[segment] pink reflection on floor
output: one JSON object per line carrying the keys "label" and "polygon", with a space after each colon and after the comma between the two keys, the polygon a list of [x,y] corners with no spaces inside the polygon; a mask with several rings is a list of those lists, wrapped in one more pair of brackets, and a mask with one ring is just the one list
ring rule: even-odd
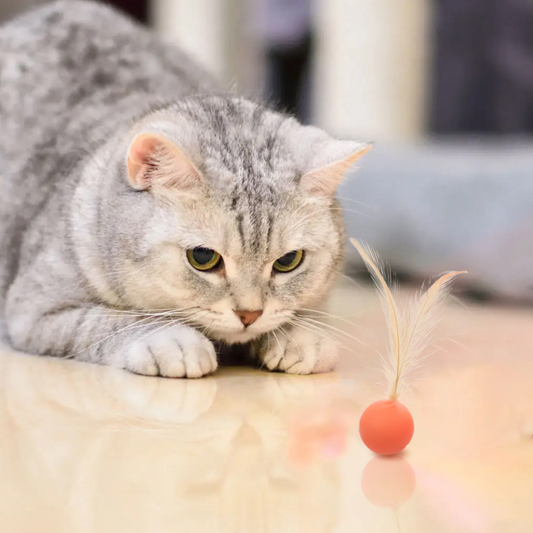
{"label": "pink reflection on floor", "polygon": [[295,412],[289,424],[288,457],[293,464],[300,466],[306,466],[316,461],[333,460],[341,456],[346,450],[349,432],[357,422],[357,416],[349,406],[343,405],[341,401],[330,401],[326,406],[316,407]]}
{"label": "pink reflection on floor", "polygon": [[485,533],[490,531],[490,526],[489,519],[480,507],[462,490],[461,486],[449,479],[441,475],[436,475],[421,468],[417,468],[417,478],[423,494],[428,503],[432,508],[435,514],[442,522],[450,524],[456,530],[474,533]]}

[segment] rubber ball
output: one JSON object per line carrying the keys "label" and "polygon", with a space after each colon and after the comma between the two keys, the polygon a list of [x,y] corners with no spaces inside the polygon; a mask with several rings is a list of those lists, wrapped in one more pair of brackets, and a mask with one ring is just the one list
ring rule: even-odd
{"label": "rubber ball", "polygon": [[407,408],[401,403],[397,401],[387,400],[381,400],[370,405],[363,413],[360,420],[359,431],[364,444],[372,451],[381,455],[394,455],[404,450],[411,440],[414,433],[414,422],[412,416]]}

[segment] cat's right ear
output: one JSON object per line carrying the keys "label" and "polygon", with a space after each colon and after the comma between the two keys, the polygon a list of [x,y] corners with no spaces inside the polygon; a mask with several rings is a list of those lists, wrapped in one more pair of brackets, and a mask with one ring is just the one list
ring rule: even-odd
{"label": "cat's right ear", "polygon": [[131,186],[138,190],[145,190],[155,186],[160,186],[169,188],[188,189],[202,182],[202,178],[196,167],[176,145],[161,135],[149,133],[141,133],[133,140],[128,150],[127,164],[128,176]]}

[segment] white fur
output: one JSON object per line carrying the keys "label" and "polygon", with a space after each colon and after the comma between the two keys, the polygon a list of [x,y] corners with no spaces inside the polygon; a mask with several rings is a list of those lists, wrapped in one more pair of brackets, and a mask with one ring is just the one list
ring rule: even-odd
{"label": "white fur", "polygon": [[125,350],[126,368],[135,373],[146,375],[160,375],[165,377],[178,378],[184,377],[193,378],[198,378],[216,371],[217,365],[216,354],[212,344],[203,334],[191,328],[181,325],[174,325],[160,330],[156,330],[142,338],[131,343]]}
{"label": "white fur", "polygon": [[338,360],[338,345],[334,340],[324,334],[312,333],[306,329],[297,327],[285,333],[279,332],[270,334],[266,342],[266,348],[258,353],[259,358],[269,370],[280,370],[292,374],[306,374],[327,372],[333,369]]}

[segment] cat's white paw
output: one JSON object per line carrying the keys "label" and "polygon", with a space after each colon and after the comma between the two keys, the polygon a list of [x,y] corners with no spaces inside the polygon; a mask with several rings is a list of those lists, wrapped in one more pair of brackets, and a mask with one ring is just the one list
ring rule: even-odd
{"label": "cat's white paw", "polygon": [[135,341],[126,348],[126,356],[125,367],[132,372],[143,375],[160,376],[175,378],[198,378],[213,372],[217,367],[217,361],[214,347],[210,341],[198,331],[183,325],[174,325],[162,330],[153,332]]}
{"label": "cat's white paw", "polygon": [[278,370],[293,374],[305,374],[329,372],[333,369],[338,360],[338,346],[336,342],[324,334],[314,333],[302,328],[296,328],[288,331],[284,334],[280,332],[270,333],[264,338],[258,350],[258,355],[263,365],[270,370]]}

